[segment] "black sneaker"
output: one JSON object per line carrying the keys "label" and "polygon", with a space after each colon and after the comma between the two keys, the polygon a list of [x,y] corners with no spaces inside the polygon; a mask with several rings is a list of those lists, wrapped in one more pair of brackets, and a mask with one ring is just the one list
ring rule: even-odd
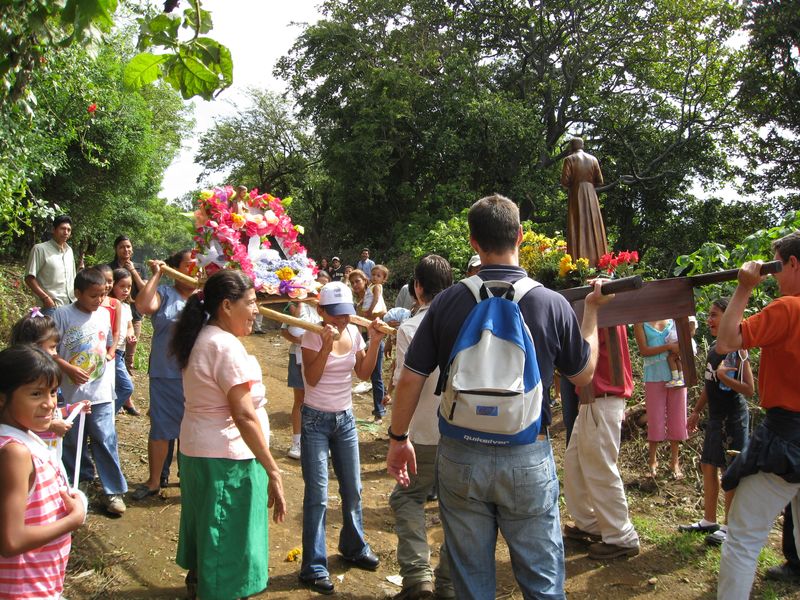
{"label": "black sneaker", "polygon": [[800,569],[792,566],[787,563],[783,563],[782,565],[774,566],[767,569],[764,575],[765,579],[788,582],[795,582],[800,580]]}
{"label": "black sneaker", "polygon": [[351,559],[345,558],[346,561],[361,569],[372,571],[376,571],[380,563],[380,559],[371,549],[367,553],[355,559]]}
{"label": "black sneaker", "polygon": [[334,592],[334,585],[329,576],[325,576],[313,579],[309,579],[299,578],[301,584],[310,589],[324,595],[332,595]]}

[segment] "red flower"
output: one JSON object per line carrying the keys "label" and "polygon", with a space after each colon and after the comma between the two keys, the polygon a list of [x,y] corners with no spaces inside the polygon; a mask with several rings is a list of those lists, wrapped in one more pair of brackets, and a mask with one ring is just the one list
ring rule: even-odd
{"label": "red flower", "polygon": [[631,254],[631,262],[634,263],[634,264],[639,262],[639,258],[638,251],[633,251],[629,254]]}
{"label": "red flower", "polygon": [[92,115],[96,112],[97,108],[97,104],[95,103],[90,103],[87,108],[87,112],[91,115]]}
{"label": "red flower", "polygon": [[612,257],[612,253],[608,253],[603,255],[598,259],[597,266],[598,268],[602,269],[608,266],[610,262]]}

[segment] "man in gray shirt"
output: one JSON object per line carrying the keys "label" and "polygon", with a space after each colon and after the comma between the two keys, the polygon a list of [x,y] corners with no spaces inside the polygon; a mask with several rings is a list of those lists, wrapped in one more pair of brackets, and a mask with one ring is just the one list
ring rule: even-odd
{"label": "man in gray shirt", "polygon": [[35,245],[31,251],[26,270],[25,282],[31,290],[41,301],[44,314],[51,316],[57,306],[67,305],[75,301],[73,288],[76,272],[75,262],[72,248],[67,244],[72,232],[72,219],[68,216],[62,215],[55,218],[53,223],[52,238],[45,242]]}

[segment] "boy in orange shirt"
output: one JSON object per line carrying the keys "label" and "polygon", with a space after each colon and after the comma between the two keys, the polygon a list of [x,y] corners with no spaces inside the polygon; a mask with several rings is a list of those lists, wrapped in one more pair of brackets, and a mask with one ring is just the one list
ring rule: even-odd
{"label": "boy in orange shirt", "polygon": [[800,389],[797,384],[797,368],[800,363],[800,230],[773,242],[774,258],[783,262],[782,271],[774,275],[781,295],[758,313],[743,321],[743,314],[753,289],[764,279],[760,274],[760,261],[746,262],[739,271],[737,288],[720,322],[717,347],[720,352],[730,352],[743,348],[761,347],[759,382],[760,405],[766,410],[766,417],[753,433],[747,446],[724,475],[722,485],[726,491],[737,488],[729,516],[728,536],[723,548],[719,575],[718,598],[728,600],[748,600],[752,586],[758,554],[776,517],[787,503],[791,502],[795,518],[800,507],[797,495],[800,490]]}

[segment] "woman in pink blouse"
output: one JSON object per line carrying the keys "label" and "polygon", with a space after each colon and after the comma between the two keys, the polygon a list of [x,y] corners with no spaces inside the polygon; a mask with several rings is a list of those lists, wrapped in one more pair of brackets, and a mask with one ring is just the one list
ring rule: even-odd
{"label": "woman in pink blouse", "polygon": [[274,507],[273,519],[277,523],[284,519],[286,509],[279,469],[269,450],[269,426],[261,370],[256,358],[248,354],[238,338],[250,334],[257,312],[256,297],[252,281],[240,271],[224,270],[211,275],[202,291],[190,296],[175,328],[171,348],[182,371],[186,404],[180,432],[180,453],[182,509],[176,563],[189,571],[186,580],[190,597],[226,600],[258,594],[266,587],[268,579],[268,507]]}

